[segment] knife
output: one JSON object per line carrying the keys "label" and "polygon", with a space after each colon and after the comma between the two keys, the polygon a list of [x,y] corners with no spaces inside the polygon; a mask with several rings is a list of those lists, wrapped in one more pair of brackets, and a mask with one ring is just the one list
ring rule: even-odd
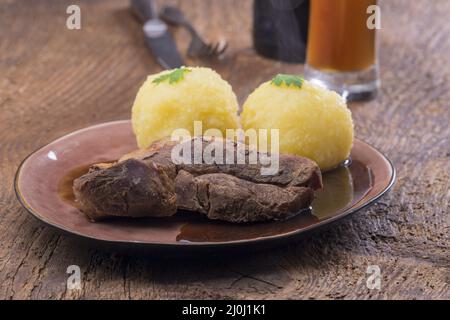
{"label": "knife", "polygon": [[134,12],[144,24],[143,29],[146,39],[147,44],[151,50],[159,64],[166,69],[171,69],[180,67],[184,65],[183,61],[180,55],[173,38],[169,32],[167,25],[161,20],[158,17],[156,6],[153,0],[131,0],[131,6]]}

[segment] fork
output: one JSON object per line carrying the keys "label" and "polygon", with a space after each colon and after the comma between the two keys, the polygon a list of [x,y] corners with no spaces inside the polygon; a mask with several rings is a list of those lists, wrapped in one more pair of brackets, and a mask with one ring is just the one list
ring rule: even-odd
{"label": "fork", "polygon": [[224,53],[227,48],[227,43],[224,39],[214,44],[209,44],[204,41],[192,25],[186,18],[182,12],[178,8],[171,6],[164,6],[160,12],[160,18],[167,23],[172,25],[184,27],[190,34],[192,38],[188,48],[187,55],[192,58],[197,57],[220,57]]}

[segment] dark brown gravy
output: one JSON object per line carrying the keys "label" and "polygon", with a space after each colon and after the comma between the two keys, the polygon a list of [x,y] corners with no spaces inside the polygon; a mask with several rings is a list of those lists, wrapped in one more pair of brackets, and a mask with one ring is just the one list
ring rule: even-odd
{"label": "dark brown gravy", "polygon": [[239,224],[235,224],[218,221],[212,221],[202,217],[190,220],[182,226],[180,232],[177,237],[177,241],[192,242],[212,242],[233,241],[284,234],[304,228],[337,215],[358,202],[369,192],[372,187],[372,178],[370,170],[362,163],[358,161],[354,161],[349,164],[324,173],[323,178],[324,187],[322,191],[317,192],[316,197],[311,210],[305,210],[294,217],[287,220],[257,223]]}
{"label": "dark brown gravy", "polygon": [[[372,189],[372,175],[370,169],[358,161],[354,161],[349,164],[324,173],[323,178],[324,189],[317,192],[316,197],[311,210],[305,210],[294,217],[284,221],[277,221],[261,223],[235,224],[219,221],[213,221],[194,213],[181,212],[172,218],[180,225],[180,231],[175,240],[182,242],[210,242],[233,241],[282,234],[301,229],[337,215],[358,202]],[[75,179],[88,172],[90,164],[71,169],[61,180],[58,187],[58,192],[61,199],[72,206],[77,207],[72,186]],[[122,223],[133,224],[137,221],[132,219],[122,219]]]}
{"label": "dark brown gravy", "polygon": [[72,186],[74,180],[88,172],[89,168],[92,165],[84,165],[70,170],[61,180],[58,185],[58,193],[60,198],[67,203],[75,207],[78,207],[76,202],[75,197]]}

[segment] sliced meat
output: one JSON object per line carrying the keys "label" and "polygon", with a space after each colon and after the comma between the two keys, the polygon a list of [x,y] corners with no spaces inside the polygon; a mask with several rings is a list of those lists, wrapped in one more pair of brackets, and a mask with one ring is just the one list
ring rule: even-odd
{"label": "sliced meat", "polygon": [[105,217],[116,216],[130,217],[153,216],[161,217],[174,215],[177,210],[174,183],[173,179],[169,178],[166,173],[155,165],[134,159],[129,159],[118,164],[104,169],[94,169],[74,181],[74,190],[75,196],[83,212],[92,220],[98,220]]}
{"label": "sliced meat", "polygon": [[320,170],[315,162],[307,158],[289,154],[279,154],[279,169],[277,174],[271,175],[261,175],[261,169],[263,166],[259,160],[256,164],[250,164],[249,158],[252,151],[257,154],[257,159],[260,159],[260,152],[255,151],[249,146],[236,143],[232,141],[224,139],[207,137],[193,137],[194,142],[189,141],[181,143],[189,145],[191,149],[191,159],[190,163],[194,163],[194,151],[195,140],[201,141],[202,153],[211,143],[218,142],[219,146],[223,146],[222,154],[225,155],[227,148],[233,152],[232,158],[237,160],[238,146],[243,146],[242,150],[245,154],[245,164],[236,164],[236,160],[231,164],[224,164],[218,163],[209,164],[205,163],[197,164],[174,164],[171,159],[172,148],[179,143],[168,140],[161,140],[154,143],[147,149],[139,150],[123,156],[118,162],[131,158],[135,158],[156,163],[162,167],[169,175],[173,176],[180,170],[184,170],[189,172],[194,175],[199,175],[209,173],[226,173],[253,182],[274,184],[280,186],[302,186],[309,187],[315,190],[322,188],[321,174]]}
{"label": "sliced meat", "polygon": [[275,185],[254,183],[224,173],[217,173],[195,176],[183,170],[178,173],[175,181],[178,209],[193,211],[205,214],[208,218],[228,221],[235,223],[285,219],[295,215],[311,204],[314,194],[312,188],[302,187],[289,187],[283,188]]}
{"label": "sliced meat", "polygon": [[[93,165],[89,173],[74,181],[74,192],[82,211],[92,220],[110,216],[138,217],[143,216],[171,216],[179,209],[194,211],[205,214],[209,218],[237,222],[262,221],[272,219],[283,219],[295,214],[310,206],[313,199],[313,191],[322,187],[321,174],[317,165],[311,160],[293,155],[279,154],[279,171],[272,175],[264,175],[260,172],[263,165],[259,162],[255,164],[249,164],[249,158],[257,151],[231,141],[205,137],[197,137],[183,143],[189,143],[186,150],[191,147],[191,161],[195,155],[194,143],[201,143],[201,152],[211,149],[211,143],[221,143],[223,155],[230,151],[235,160],[238,155],[243,155],[245,164],[225,164],[203,161],[198,164],[173,163],[172,152],[175,146],[179,147],[178,143],[167,140],[157,141],[148,148],[125,155],[115,163],[105,163]],[[257,159],[263,154],[257,153]]]}

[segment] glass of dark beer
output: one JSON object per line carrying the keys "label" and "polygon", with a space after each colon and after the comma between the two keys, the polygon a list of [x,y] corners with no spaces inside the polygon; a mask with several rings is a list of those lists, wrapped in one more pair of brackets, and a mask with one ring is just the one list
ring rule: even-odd
{"label": "glass of dark beer", "polygon": [[376,30],[380,27],[380,15],[376,0],[310,0],[310,10],[307,53],[305,71],[305,77],[338,92],[348,100],[358,100],[372,98],[376,93],[380,84],[378,75],[377,44]]}

